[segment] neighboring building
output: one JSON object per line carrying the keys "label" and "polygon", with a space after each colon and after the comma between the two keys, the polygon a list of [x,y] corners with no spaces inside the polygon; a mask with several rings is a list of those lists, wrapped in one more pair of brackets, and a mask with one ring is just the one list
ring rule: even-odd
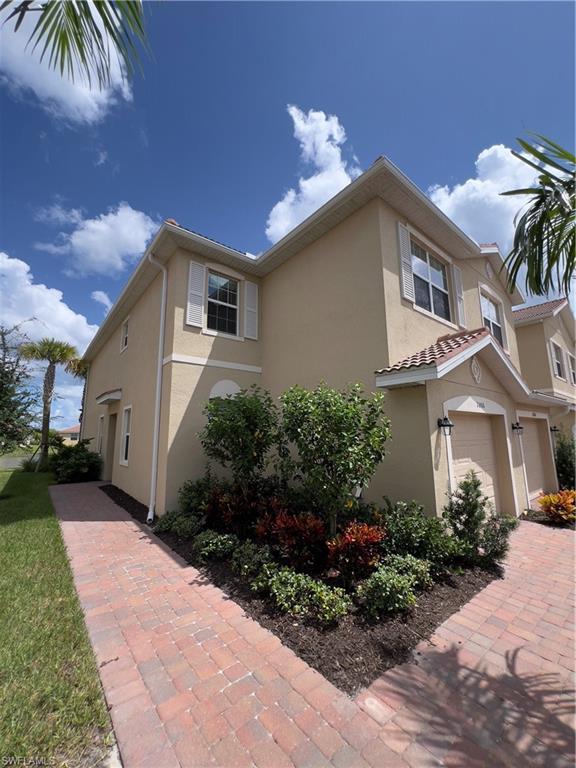
{"label": "neighboring building", "polygon": [[[379,158],[371,168],[261,256],[254,258],[183,228],[171,220],[165,221],[84,355],[89,364],[81,435],[104,457],[104,477],[161,514],[175,505],[180,484],[203,474],[206,462],[197,434],[204,424],[203,407],[209,397],[232,394],[255,383],[277,395],[295,383],[310,387],[323,380],[335,388],[360,380],[368,389],[385,389],[392,431],[389,453],[366,491],[366,498],[418,499],[431,515],[440,511],[450,490],[470,467],[479,471],[485,490],[500,512],[518,515],[534,498],[536,485],[549,490],[557,488],[549,423],[549,409],[562,403],[554,394],[534,392],[522,378],[512,307],[525,301],[520,293],[508,294],[497,245],[477,246],[386,158]],[[536,443],[537,469],[524,460],[527,439]],[[445,417],[453,423],[452,434],[445,436],[438,422]],[[529,439],[512,426],[531,424]]]}
{"label": "neighboring building", "polygon": [[77,443],[80,436],[81,426],[82,425],[78,424],[64,429],[57,430],[58,435],[62,437],[65,445],[71,445]]}
{"label": "neighboring building", "polygon": [[514,311],[514,319],[522,372],[530,387],[541,392],[554,395],[563,402],[550,411],[551,420],[560,428],[569,434],[576,435],[576,349],[574,316],[567,298],[560,298]]}

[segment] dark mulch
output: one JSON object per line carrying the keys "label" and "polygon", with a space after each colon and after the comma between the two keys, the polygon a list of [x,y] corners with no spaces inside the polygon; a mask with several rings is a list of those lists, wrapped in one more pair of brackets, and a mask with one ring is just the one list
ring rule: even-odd
{"label": "dark mulch", "polygon": [[563,523],[550,520],[544,513],[535,510],[531,510],[524,513],[520,519],[523,520],[535,523],[551,528],[555,528],[576,530],[576,521]]}
{"label": "dark mulch", "polygon": [[[171,533],[157,534],[160,539],[241,605],[247,614],[278,636],[287,646],[339,688],[352,696],[362,688],[369,685],[386,670],[410,659],[414,648],[421,640],[429,638],[440,624],[457,611],[500,573],[477,568],[451,574],[445,581],[436,584],[431,591],[419,594],[417,607],[407,614],[391,616],[378,622],[370,622],[360,614],[352,613],[343,619],[337,627],[327,629],[277,612],[268,601],[250,591],[244,579],[236,575],[226,562],[199,563],[192,554],[190,540],[183,540]],[[103,491],[141,523],[146,521],[147,508],[114,486],[102,486]]]}

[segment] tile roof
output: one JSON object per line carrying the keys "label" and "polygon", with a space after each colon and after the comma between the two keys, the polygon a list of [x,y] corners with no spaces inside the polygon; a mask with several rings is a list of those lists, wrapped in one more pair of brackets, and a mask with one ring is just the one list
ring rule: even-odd
{"label": "tile roof", "polygon": [[78,433],[80,430],[80,424],[77,424],[77,425],[59,430],[58,431],[59,434]]}
{"label": "tile roof", "polygon": [[550,315],[568,301],[565,297],[564,298],[556,299],[532,306],[514,310],[513,316],[515,322],[523,322],[541,319]]}
{"label": "tile roof", "polygon": [[376,373],[381,374],[423,366],[436,365],[447,360],[460,352],[465,348],[475,343],[490,334],[487,328],[484,327],[469,331],[460,331],[456,333],[441,337],[432,345],[400,361],[392,366],[376,371]]}

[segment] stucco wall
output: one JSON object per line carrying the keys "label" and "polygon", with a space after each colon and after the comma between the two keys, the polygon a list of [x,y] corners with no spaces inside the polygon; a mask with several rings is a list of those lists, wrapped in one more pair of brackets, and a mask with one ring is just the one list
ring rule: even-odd
{"label": "stucco wall", "polygon": [[552,388],[552,376],[549,352],[546,345],[543,323],[537,323],[530,325],[516,327],[516,332],[521,365],[521,372],[530,388],[546,391]]}
{"label": "stucco wall", "polygon": [[[82,430],[83,439],[92,439],[90,446],[95,451],[99,416],[104,414],[103,456],[106,456],[106,448],[109,439],[108,418],[110,414],[117,413],[113,465],[105,467],[105,477],[143,503],[148,503],[152,449],[155,384],[162,278],[158,275],[133,307],[129,316],[129,339],[127,348],[120,352],[121,323],[113,332],[91,364],[88,379]],[[132,422],[130,448],[128,467],[119,464],[122,424],[122,408],[132,405]],[[122,399],[112,405],[98,405],[95,400],[100,394],[115,389],[122,389]]]}
{"label": "stucco wall", "polygon": [[[575,387],[571,383],[568,353],[575,355],[574,343],[574,339],[571,335],[560,313],[557,316],[546,319],[543,324],[545,344],[546,351],[548,355],[549,363],[551,374],[552,387],[555,394],[568,398],[571,402],[576,402],[576,392]],[[557,376],[552,371],[551,350],[550,343],[555,342],[562,349],[564,361],[565,378],[563,379]]]}

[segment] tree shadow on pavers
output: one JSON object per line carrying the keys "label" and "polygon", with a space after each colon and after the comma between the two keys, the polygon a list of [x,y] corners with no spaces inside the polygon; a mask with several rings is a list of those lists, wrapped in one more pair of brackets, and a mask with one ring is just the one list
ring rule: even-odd
{"label": "tree shadow on pavers", "polygon": [[[522,662],[521,649],[508,652],[502,657],[502,670],[480,663],[473,667],[460,661],[461,649],[453,646],[443,651],[434,650],[427,652],[420,663],[402,665],[388,672],[372,685],[369,692],[392,704],[397,711],[391,721],[413,736],[413,740],[453,768],[480,768],[500,766],[532,766],[544,768],[567,768],[574,764],[574,691],[568,687],[567,679],[553,672],[533,672]],[[386,739],[386,724],[382,735]]]}

